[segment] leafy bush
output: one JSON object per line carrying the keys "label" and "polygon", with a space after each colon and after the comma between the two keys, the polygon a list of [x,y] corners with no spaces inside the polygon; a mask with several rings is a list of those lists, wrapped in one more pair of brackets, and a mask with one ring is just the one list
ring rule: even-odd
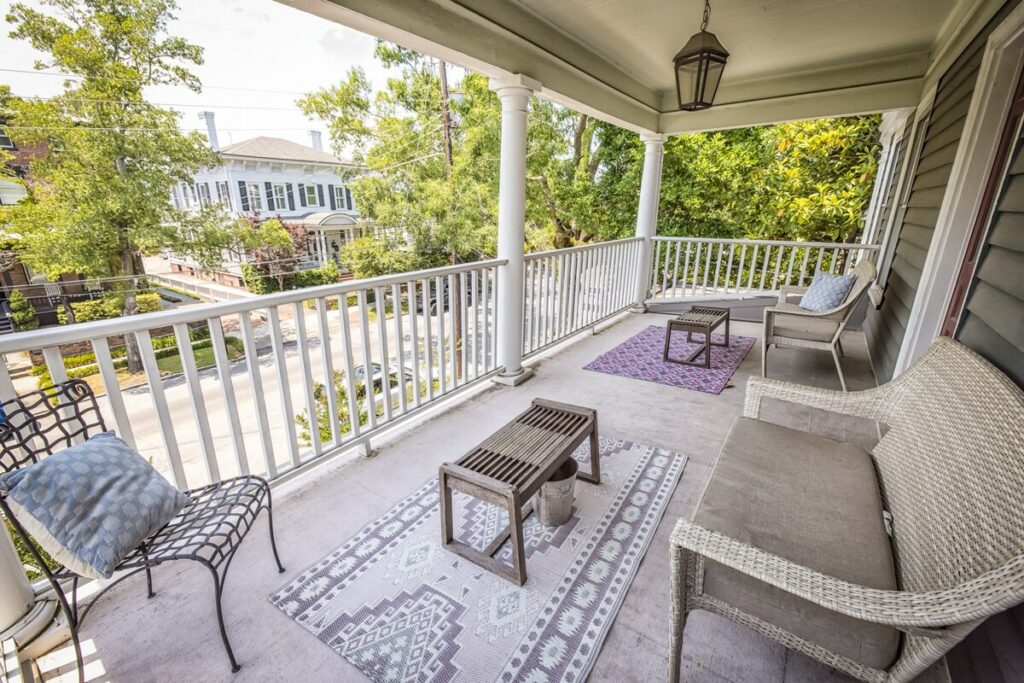
{"label": "leafy bush", "polygon": [[290,288],[303,288],[335,283],[339,281],[341,273],[337,266],[333,263],[329,263],[320,268],[297,272],[291,277]]}
{"label": "leafy bush", "polygon": [[[76,321],[80,323],[120,317],[124,306],[124,296],[117,294],[113,294],[97,299],[71,303],[71,307],[74,313]],[[159,294],[155,292],[144,292],[136,295],[136,302],[139,313],[145,313],[159,311],[163,308]],[[58,318],[61,324],[67,324],[67,316],[63,309],[58,312]]]}
{"label": "leafy bush", "polygon": [[271,293],[277,290],[277,283],[273,278],[263,275],[258,268],[250,263],[241,263],[242,282],[245,288],[254,294],[258,295]]}
{"label": "leafy bush", "polygon": [[11,320],[16,331],[22,331],[35,329],[39,327],[39,321],[35,309],[25,296],[19,290],[15,290],[10,293],[9,300],[11,315]]}

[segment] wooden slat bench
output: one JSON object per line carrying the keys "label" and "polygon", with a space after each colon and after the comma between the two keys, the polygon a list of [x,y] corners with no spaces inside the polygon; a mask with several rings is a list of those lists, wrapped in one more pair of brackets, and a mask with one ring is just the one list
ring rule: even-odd
{"label": "wooden slat bench", "polygon": [[[532,511],[530,499],[586,438],[590,440],[591,473],[578,472],[577,478],[593,483],[600,483],[599,453],[596,410],[542,399],[534,399],[531,407],[455,462],[442,464],[439,473],[443,545],[469,560],[522,586],[527,579],[524,550],[523,521]],[[506,509],[510,523],[482,552],[454,538],[452,498],[453,489]],[[493,555],[512,537],[512,567],[501,562]]]}

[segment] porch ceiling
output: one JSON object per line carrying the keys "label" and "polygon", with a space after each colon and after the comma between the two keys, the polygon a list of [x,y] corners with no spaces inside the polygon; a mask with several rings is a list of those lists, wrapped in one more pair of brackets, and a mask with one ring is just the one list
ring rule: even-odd
{"label": "porch ceiling", "polygon": [[675,133],[759,124],[810,117],[871,112],[917,105],[928,70],[950,44],[989,15],[1000,2],[993,0],[720,0],[713,5],[710,27],[732,53],[713,109],[703,112],[675,112],[675,88],[670,60],[685,40],[698,29],[702,0],[300,0],[278,0],[304,10],[494,76],[522,73],[542,82],[547,97],[631,129]]}

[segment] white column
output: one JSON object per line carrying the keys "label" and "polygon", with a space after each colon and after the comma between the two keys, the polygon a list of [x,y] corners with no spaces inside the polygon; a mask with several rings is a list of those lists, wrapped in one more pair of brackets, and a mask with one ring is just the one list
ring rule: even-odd
{"label": "white column", "polygon": [[490,84],[502,102],[502,114],[497,257],[509,261],[498,269],[497,312],[497,364],[502,368],[495,381],[516,386],[532,374],[522,367],[524,274],[527,109],[529,101],[534,92],[540,89],[540,83],[521,75],[515,75],[507,78],[492,79]]}
{"label": "white column", "polygon": [[634,311],[644,311],[651,275],[653,245],[652,240],[656,233],[659,204],[664,144],[668,136],[654,133],[643,133],[641,139],[645,145],[645,153],[641,184],[636,227],[636,236],[644,238],[640,251],[636,289]]}

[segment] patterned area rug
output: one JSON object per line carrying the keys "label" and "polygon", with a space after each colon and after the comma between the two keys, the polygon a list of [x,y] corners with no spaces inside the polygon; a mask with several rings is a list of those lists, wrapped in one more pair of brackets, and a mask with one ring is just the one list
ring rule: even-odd
{"label": "patterned area rug", "polygon": [[[685,388],[691,390],[717,394],[721,393],[756,340],[752,337],[730,335],[730,347],[712,346],[711,369],[663,361],[665,330],[664,326],[650,326],[586,365],[584,369]],[[702,344],[697,342],[687,343],[685,333],[673,332],[669,354],[674,358],[687,357]],[[712,334],[713,343],[724,343],[724,335]]]}
{"label": "patterned area rug", "polygon": [[[518,682],[581,681],[588,675],[647,549],[687,460],[677,453],[623,441],[601,439],[602,482],[599,486],[577,481],[573,517],[561,527],[543,527],[534,513],[524,523],[528,581],[520,588],[441,547],[437,480],[433,479],[270,598],[274,604],[375,681],[514,681]],[[481,548],[506,525],[506,515],[494,507],[455,492],[455,530],[459,539]],[[508,563],[511,553],[508,542],[495,556]],[[584,446],[574,455],[584,466],[588,456]]]}

